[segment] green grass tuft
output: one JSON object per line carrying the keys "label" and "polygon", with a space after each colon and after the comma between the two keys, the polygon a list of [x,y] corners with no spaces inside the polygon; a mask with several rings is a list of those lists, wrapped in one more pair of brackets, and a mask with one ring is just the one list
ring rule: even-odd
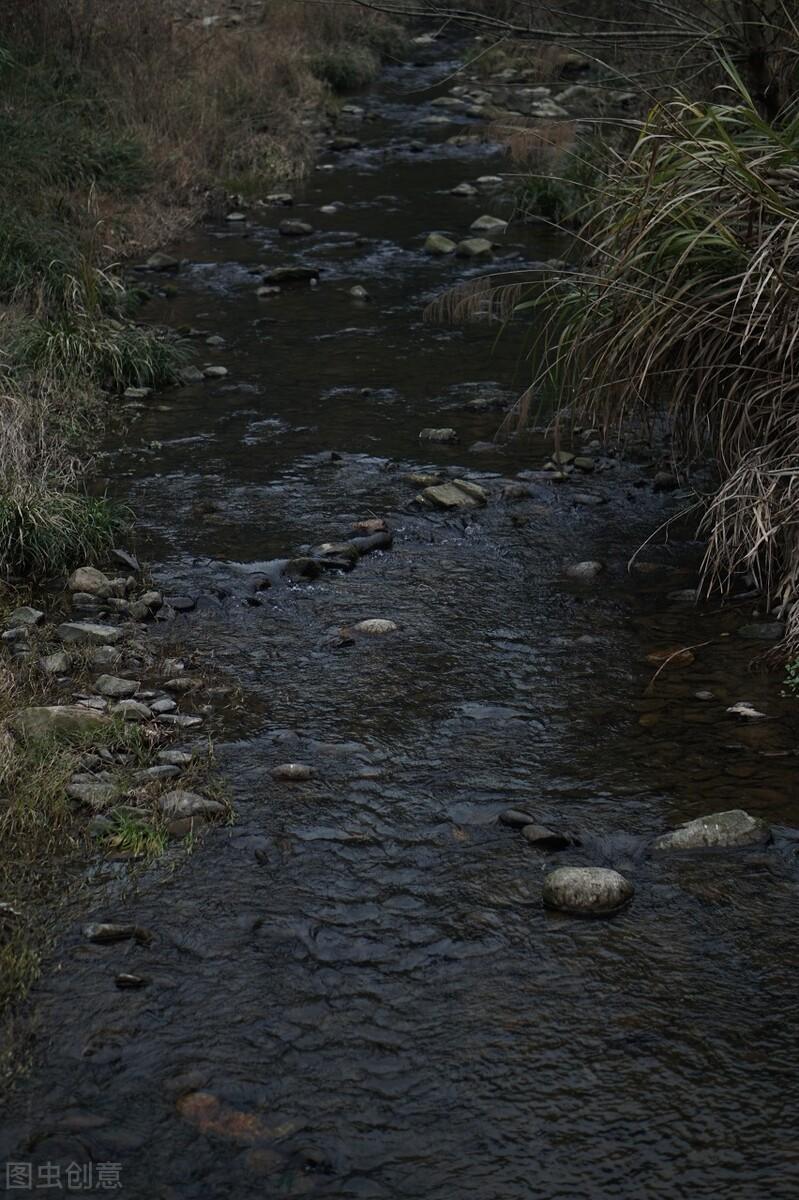
{"label": "green grass tuft", "polygon": [[314,75],[326,83],[338,94],[346,94],[357,91],[372,82],[379,75],[380,63],[378,55],[368,47],[355,45],[351,46],[342,45],[315,55],[310,62]]}
{"label": "green grass tuft", "polygon": [[65,574],[86,562],[101,561],[130,524],[130,513],[105,499],[41,486],[0,496],[0,572],[5,577],[31,577],[43,580]]}

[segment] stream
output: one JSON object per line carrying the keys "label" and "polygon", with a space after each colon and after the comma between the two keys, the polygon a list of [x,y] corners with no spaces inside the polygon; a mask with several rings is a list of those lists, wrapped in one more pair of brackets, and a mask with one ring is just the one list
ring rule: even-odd
{"label": "stream", "polygon": [[[628,560],[680,501],[654,491],[644,452],[557,485],[541,472],[553,446],[542,433],[490,445],[505,406],[529,383],[528,332],[484,322],[451,327],[424,321],[425,304],[486,264],[423,253],[430,230],[462,238],[480,214],[512,215],[507,192],[485,185],[471,198],[452,196],[455,185],[512,169],[497,145],[448,141],[478,123],[429,103],[453,85],[455,46],[389,69],[339,128],[363,144],[324,156],[289,208],[247,209],[247,220],[202,226],[173,250],[184,260],[174,296],[151,304],[152,319],[225,338],[224,348],[196,342],[196,363],[225,365],[229,375],[162,394],[110,450],[108,474],[140,518],[156,582],[199,603],[152,637],[176,640],[240,688],[240,700],[208,719],[236,820],[210,831],[178,869],[154,868],[94,889],[84,919],[134,922],[153,933],[150,943],[87,944],[75,919],[34,993],[39,1028],[32,1067],[9,1099],[0,1142],[4,1160],[82,1167],[72,1194],[93,1195],[103,1186],[98,1164],[117,1164],[122,1195],[173,1200],[309,1195],[347,1200],[508,1200],[637,1197],[744,1200],[799,1196],[797,983],[796,702],[750,665],[761,646],[737,635],[755,602],[686,604],[702,551],[684,524]],[[614,866],[636,885],[632,905],[613,919],[588,921],[545,911],[540,900],[543,876],[557,864]],[[650,855],[646,843],[678,821],[737,806],[770,821],[776,837],[764,850]],[[354,521],[384,516],[395,535],[393,548],[312,581],[275,580],[272,562],[349,535]],[[490,493],[487,507],[445,513],[413,506],[412,472],[468,477]],[[536,224],[510,227],[496,260],[511,267],[562,256],[564,239]],[[581,839],[561,853],[537,851],[496,817],[510,806]],[[292,264],[321,268],[320,281],[257,297],[262,270]],[[654,676],[651,651],[695,645],[693,664]],[[339,631],[371,617],[398,623],[389,636],[342,638]],[[587,586],[566,579],[565,566],[598,559],[607,569]],[[310,781],[282,782],[271,773],[288,760],[314,767]],[[420,429],[455,427],[458,444],[423,444]],[[310,222],[312,236],[283,238],[276,227],[286,217]],[[726,710],[746,699],[770,719],[745,722]],[[148,988],[118,991],[118,972],[146,975]]]}

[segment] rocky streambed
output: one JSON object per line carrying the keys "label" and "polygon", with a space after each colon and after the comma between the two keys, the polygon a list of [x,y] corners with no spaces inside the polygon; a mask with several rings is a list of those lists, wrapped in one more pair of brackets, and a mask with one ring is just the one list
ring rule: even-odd
{"label": "rocky streambed", "polygon": [[[239,685],[243,701],[220,725],[216,754],[234,800],[235,820],[212,830],[182,870],[115,877],[65,933],[34,999],[41,1019],[32,1070],[8,1102],[0,1149],[33,1173],[77,1163],[88,1195],[110,1164],[130,1196],[510,1197],[791,1195],[799,1183],[791,1142],[794,1063],[792,951],[797,931],[796,702],[749,665],[778,625],[744,589],[728,606],[694,605],[698,547],[685,523],[629,561],[634,551],[680,504],[657,453],[635,446],[623,460],[585,429],[567,449],[538,434],[500,444],[492,436],[527,377],[525,330],[512,328],[498,344],[492,322],[445,328],[423,321],[424,306],[445,288],[497,262],[508,268],[562,257],[568,246],[543,226],[514,224],[503,152],[482,133],[488,101],[550,119],[567,86],[533,96],[527,79],[452,82],[462,47],[430,45],[344,111],[328,152],[304,190],[231,211],[150,266],[162,284],[153,317],[181,328],[197,350],[182,390],[127,398],[136,417],[124,445],[109,445],[109,478],[145,522],[158,592],[188,599],[149,627],[148,646],[170,637]],[[472,258],[459,245],[487,241]]]}

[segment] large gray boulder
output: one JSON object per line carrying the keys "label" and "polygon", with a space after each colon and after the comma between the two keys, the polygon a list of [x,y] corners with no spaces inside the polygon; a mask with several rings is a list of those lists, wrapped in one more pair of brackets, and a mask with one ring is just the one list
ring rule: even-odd
{"label": "large gray boulder", "polygon": [[771,839],[771,831],[766,822],[749,814],[743,810],[737,809],[714,813],[686,822],[671,832],[663,835],[654,842],[654,850],[688,850],[706,848],[727,848],[743,846],[765,845]]}
{"label": "large gray boulder", "polygon": [[543,889],[543,901],[546,906],[566,912],[585,915],[606,915],[617,911],[632,899],[634,892],[633,885],[615,870],[595,867],[565,867],[557,869],[545,878]]}
{"label": "large gray boulder", "polygon": [[85,566],[75,570],[69,578],[67,585],[69,591],[73,593],[82,593],[105,598],[112,594],[112,582],[102,571],[90,566]]}
{"label": "large gray boulder", "polygon": [[73,705],[32,707],[19,710],[9,718],[8,725],[17,736],[24,740],[35,740],[52,737],[61,737],[68,738],[94,731],[98,731],[109,724],[109,718],[101,712],[81,706]]}

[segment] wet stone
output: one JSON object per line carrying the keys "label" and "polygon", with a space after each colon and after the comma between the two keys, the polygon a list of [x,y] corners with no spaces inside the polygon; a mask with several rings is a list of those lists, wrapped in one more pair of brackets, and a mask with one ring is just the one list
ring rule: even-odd
{"label": "wet stone", "polygon": [[428,237],[425,243],[424,248],[425,252],[434,256],[446,256],[455,253],[457,247],[456,243],[442,234],[432,233]]}
{"label": "wet stone", "polygon": [[563,867],[554,871],[545,878],[543,889],[544,906],[577,915],[597,916],[608,915],[620,909],[632,899],[634,892],[633,885],[619,873],[612,869],[593,867]]}
{"label": "wet stone", "polygon": [[96,680],[95,687],[100,695],[111,698],[120,699],[132,698],[140,688],[140,681],[121,678],[109,675],[102,675]]}
{"label": "wet stone", "polygon": [[378,636],[396,632],[398,628],[397,624],[390,620],[384,619],[368,619],[360,622],[353,626],[354,631],[372,636]]}
{"label": "wet stone", "polygon": [[448,427],[440,428],[426,428],[421,431],[419,435],[419,440],[440,443],[452,443],[458,441],[458,434],[455,429]]}
{"label": "wet stone", "polygon": [[499,814],[498,820],[500,824],[504,825],[510,828],[522,829],[526,826],[534,824],[534,817],[530,814],[521,810],[509,809]]}
{"label": "wet stone", "polygon": [[458,257],[473,259],[487,259],[493,257],[493,247],[491,242],[483,238],[470,238],[462,241],[457,245],[455,251]]}
{"label": "wet stone", "polygon": [[579,582],[592,582],[604,569],[604,565],[597,561],[587,561],[570,565],[565,569],[565,575],[570,579]]}
{"label": "wet stone", "polygon": [[533,823],[524,826],[521,831],[524,840],[535,847],[550,850],[558,850],[563,849],[571,845],[571,839],[567,836],[543,826]]}
{"label": "wet stone", "polygon": [[277,765],[273,768],[272,773],[273,777],[278,780],[297,782],[310,780],[315,774],[314,770],[310,765],[294,762],[290,762]]}
{"label": "wet stone", "polygon": [[707,848],[729,848],[743,846],[763,846],[771,840],[771,829],[763,820],[754,817],[743,810],[737,809],[710,814],[685,823],[673,831],[657,838],[654,844],[654,850],[689,850]]}
{"label": "wet stone", "polygon": [[122,924],[110,923],[88,923],[83,928],[83,935],[88,941],[100,944],[107,944],[134,938],[138,941],[143,942],[150,939],[150,935],[144,930],[134,924]]}
{"label": "wet stone", "polygon": [[224,804],[196,793],[182,790],[173,790],[158,798],[158,807],[163,814],[171,818],[187,818],[201,816],[211,816],[221,814],[224,810]]}
{"label": "wet stone", "polygon": [[67,622],[59,626],[56,631],[56,636],[63,642],[68,644],[113,645],[120,641],[123,636],[123,632],[120,628],[91,622]]}

